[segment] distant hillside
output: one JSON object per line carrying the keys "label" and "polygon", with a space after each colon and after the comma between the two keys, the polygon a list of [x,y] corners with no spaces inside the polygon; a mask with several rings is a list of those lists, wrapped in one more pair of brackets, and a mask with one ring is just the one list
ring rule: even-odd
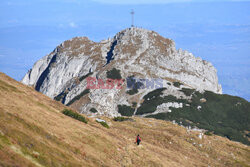
{"label": "distant hillside", "polygon": [[[150,118],[144,118],[132,117],[126,121],[121,118],[115,119],[123,122],[116,121],[105,117],[99,117],[107,121],[108,126],[96,122],[94,118],[87,118],[83,115],[80,116],[69,111],[69,109],[62,104],[51,99],[29,87],[22,84],[1,73],[0,74],[0,166],[18,166],[22,167],[33,166],[55,167],[60,166],[155,166],[169,166],[173,167],[190,166],[220,166],[224,167],[233,166],[250,166],[250,147],[237,142],[234,142],[222,137],[214,135],[205,135],[197,131],[193,131],[167,121],[163,121]],[[143,143],[139,146],[134,145],[136,134],[140,134]],[[78,120],[72,118],[65,115],[70,115]],[[84,116],[88,122],[83,121]],[[67,112],[62,113],[65,108]]]}
{"label": "distant hillside", "polygon": [[[141,106],[137,110],[137,114],[142,115],[146,113],[146,117],[148,117],[166,120],[175,121],[179,124],[185,126],[196,127],[207,130],[212,133],[226,137],[232,140],[241,142],[245,144],[250,145],[250,103],[247,101],[239,97],[222,94],[216,94],[207,90],[203,93],[198,92],[192,89],[183,88],[179,90],[185,93],[184,94],[190,97],[190,100],[182,99],[178,99],[173,96],[168,96],[160,97],[164,93],[159,89],[154,91],[144,96],[144,101]],[[157,107],[162,106],[162,104],[176,103],[177,102],[183,107],[176,108],[172,106],[168,107],[168,112],[157,112]]]}

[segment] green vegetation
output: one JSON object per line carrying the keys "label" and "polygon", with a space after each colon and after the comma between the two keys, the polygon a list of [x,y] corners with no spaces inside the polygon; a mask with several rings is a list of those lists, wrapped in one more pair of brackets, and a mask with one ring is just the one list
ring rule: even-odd
{"label": "green vegetation", "polygon": [[191,96],[191,94],[195,92],[195,89],[183,88],[180,90],[178,90],[182,92],[187,96]]}
{"label": "green vegetation", "polygon": [[93,74],[94,73],[90,72],[89,73],[85,75],[80,77],[79,80],[80,82],[87,78],[89,76]]}
{"label": "green vegetation", "polygon": [[208,131],[207,130],[204,134],[208,136],[212,136],[212,132]]}
{"label": "green vegetation", "polygon": [[91,107],[90,112],[95,113],[99,112],[94,108],[92,108]]}
{"label": "green vegetation", "polygon": [[107,78],[114,79],[122,79],[120,72],[120,70],[118,70],[115,68],[111,69],[113,70],[107,71]]}
{"label": "green vegetation", "polygon": [[125,121],[129,121],[127,120],[133,121],[133,119],[125,117],[116,117],[112,119],[115,121],[121,122]]}
{"label": "green vegetation", "polygon": [[85,89],[83,92],[76,96],[70,101],[65,105],[68,106],[72,104],[77,100],[78,100],[83,96],[89,93],[90,92],[89,89]]}
{"label": "green vegetation", "polygon": [[178,88],[181,87],[179,86],[183,84],[179,82],[174,82],[173,85]]}
{"label": "green vegetation", "polygon": [[109,126],[106,122],[102,121],[96,121],[96,122],[101,124],[103,127],[108,128],[109,128]]}
{"label": "green vegetation", "polygon": [[138,93],[138,89],[139,89],[144,86],[144,84],[138,81],[137,83],[136,80],[134,77],[135,76],[131,76],[127,78],[127,86],[130,88],[132,88],[125,93],[128,93],[126,94],[133,95]]}
{"label": "green vegetation", "polygon": [[138,93],[139,91],[137,90],[145,86],[144,85],[144,84],[140,82],[136,82],[132,84],[135,84],[133,85],[132,85],[132,89],[128,90],[126,93],[130,95],[133,95]]}
{"label": "green vegetation", "polygon": [[158,97],[164,93],[161,92],[167,88],[159,88],[161,89],[157,89],[148,93],[148,94],[143,97],[144,100],[150,100],[154,98]]}
{"label": "green vegetation", "polygon": [[160,88],[162,89],[157,89],[153,91],[148,93],[148,94],[143,97],[144,101],[141,105],[137,110],[136,115],[140,115],[148,113],[153,113],[156,109],[158,105],[162,104],[164,99],[161,97],[160,97],[163,93],[161,92],[167,88]]}
{"label": "green vegetation", "polygon": [[54,100],[59,101],[60,101],[66,97],[67,93],[64,91],[58,95],[54,98]]}
{"label": "green vegetation", "polygon": [[62,112],[63,114],[73,118],[82,122],[87,123],[87,122],[86,118],[79,114],[68,109],[64,109]]}
{"label": "green vegetation", "polygon": [[174,96],[171,95],[163,97],[162,95],[164,94],[161,92],[167,88],[161,88],[150,92],[142,98],[144,99],[144,100],[140,107],[137,110],[136,115],[142,115],[148,113],[154,113],[152,112],[156,111],[157,106],[163,104],[161,103],[174,102],[180,102],[185,103],[188,101],[183,99],[178,99]]}
{"label": "green vegetation", "polygon": [[126,92],[126,93],[130,95],[133,95],[138,93],[138,89],[131,89]]}
{"label": "green vegetation", "polygon": [[136,102],[132,102],[132,107],[135,108],[136,108],[137,104]]}
{"label": "green vegetation", "polygon": [[[243,99],[238,97],[227,95],[216,94],[209,91],[205,91],[204,94],[198,93],[200,92],[195,92],[192,97],[192,102],[183,101],[183,108],[169,108],[173,111],[170,113],[161,113],[154,115],[147,116],[150,117],[166,120],[174,120],[179,123],[182,122],[181,124],[185,126],[195,126],[199,128],[208,130],[209,132],[213,132],[214,134],[223,136],[228,138],[231,140],[238,141],[248,145],[250,145],[250,142],[244,132],[250,129],[250,103]],[[200,102],[201,97],[207,100],[205,103]],[[201,105],[201,110],[196,108]],[[186,106],[185,104],[189,104],[191,106]]]}
{"label": "green vegetation", "polygon": [[118,105],[118,112],[123,116],[132,116],[134,112],[135,109],[129,106],[125,105]]}

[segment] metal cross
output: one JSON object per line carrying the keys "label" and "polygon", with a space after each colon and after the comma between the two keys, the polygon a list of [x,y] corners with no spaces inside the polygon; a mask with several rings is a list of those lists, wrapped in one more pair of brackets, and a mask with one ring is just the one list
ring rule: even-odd
{"label": "metal cross", "polygon": [[133,9],[132,9],[130,13],[132,17],[132,22],[131,27],[134,27],[134,15],[135,13]]}

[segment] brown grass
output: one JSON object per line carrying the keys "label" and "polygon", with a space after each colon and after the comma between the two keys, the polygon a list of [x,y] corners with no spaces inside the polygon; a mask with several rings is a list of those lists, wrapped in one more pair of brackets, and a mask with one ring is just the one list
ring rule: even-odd
{"label": "brown grass", "polygon": [[157,34],[154,38],[153,33],[151,33],[150,35],[149,33],[149,38],[154,39],[155,39],[154,43],[155,42],[154,46],[157,46],[160,50],[161,53],[166,53],[167,56],[168,54],[166,51],[166,50],[171,47],[174,43],[173,41],[167,38],[165,38],[161,36],[157,33],[155,34]]}
{"label": "brown grass", "polygon": [[[87,166],[172,166],[226,166],[250,166],[250,147],[218,136],[206,136],[202,139],[197,138],[199,132],[189,132],[184,128],[169,122],[152,119],[134,118],[135,122],[128,121],[122,122],[115,122],[108,118],[104,118],[108,123],[111,128],[108,129],[95,122],[95,119],[89,118],[88,125],[59,113],[65,108],[61,103],[54,101],[30,87],[25,86],[18,82],[1,73],[0,76],[0,166]],[[137,134],[141,134],[142,142],[141,146],[136,146],[134,142]]]}

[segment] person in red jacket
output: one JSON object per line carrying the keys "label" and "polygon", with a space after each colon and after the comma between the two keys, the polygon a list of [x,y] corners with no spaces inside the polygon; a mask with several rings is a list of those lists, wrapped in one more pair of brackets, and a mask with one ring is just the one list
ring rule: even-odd
{"label": "person in red jacket", "polygon": [[136,140],[137,145],[139,145],[141,141],[141,139],[138,133]]}

